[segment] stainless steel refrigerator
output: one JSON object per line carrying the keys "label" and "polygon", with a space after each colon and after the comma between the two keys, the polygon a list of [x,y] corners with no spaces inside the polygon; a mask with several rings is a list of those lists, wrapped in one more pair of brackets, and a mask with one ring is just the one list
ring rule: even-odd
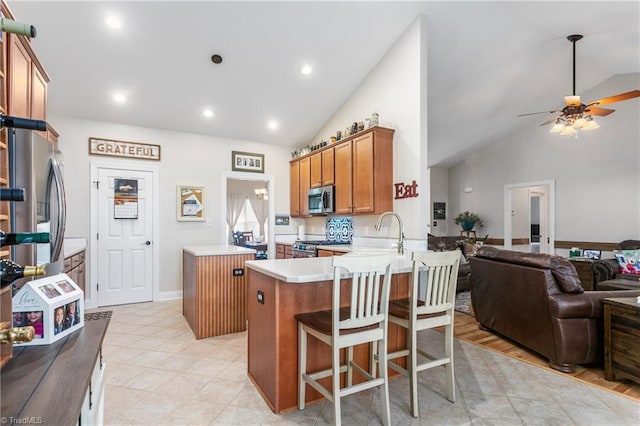
{"label": "stainless steel refrigerator", "polygon": [[25,189],[25,201],[12,201],[10,210],[11,232],[50,232],[50,244],[25,244],[12,246],[12,259],[22,265],[46,265],[46,276],[62,273],[64,265],[63,243],[66,220],[66,206],[62,167],[63,163],[61,152],[51,143],[35,131],[9,128],[9,183],[11,187]]}

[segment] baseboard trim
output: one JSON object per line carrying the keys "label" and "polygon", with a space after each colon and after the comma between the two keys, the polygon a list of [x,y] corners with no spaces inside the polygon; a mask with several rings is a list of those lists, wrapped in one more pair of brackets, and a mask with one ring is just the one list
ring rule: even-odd
{"label": "baseboard trim", "polygon": [[180,290],[176,291],[171,291],[159,292],[156,301],[165,301],[170,300],[181,299],[183,296],[183,292]]}

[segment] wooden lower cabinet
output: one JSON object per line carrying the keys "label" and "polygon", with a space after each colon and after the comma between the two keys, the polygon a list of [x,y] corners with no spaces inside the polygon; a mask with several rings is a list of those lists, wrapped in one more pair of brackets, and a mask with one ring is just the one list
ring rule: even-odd
{"label": "wooden lower cabinet", "polygon": [[[331,309],[332,281],[301,283],[289,283],[276,279],[252,269],[248,269],[248,374],[271,409],[277,413],[288,411],[297,407],[298,370],[297,353],[298,341],[296,314],[327,309]],[[313,370],[330,367],[331,363],[331,352],[329,347],[312,338],[308,342],[308,369]],[[393,275],[390,296],[391,300],[408,297],[410,273],[402,273]],[[406,345],[406,331],[395,324],[389,324],[389,352],[404,349]],[[358,345],[354,350],[354,359],[359,365],[367,366],[369,359],[368,345]],[[322,395],[309,386],[306,393],[306,401],[311,402],[322,399]],[[345,279],[342,285],[350,285],[350,280]],[[389,375],[398,375],[395,371],[389,369]],[[348,305],[348,300],[344,300],[344,305]],[[358,381],[355,374],[354,381]]]}
{"label": "wooden lower cabinet", "polygon": [[277,243],[276,246],[276,259],[280,259],[291,258],[293,257],[292,250],[292,245],[290,244]]}
{"label": "wooden lower cabinet", "polygon": [[323,249],[318,249],[317,252],[317,257],[327,257],[340,256],[345,254],[345,252],[339,251],[335,251]]}
{"label": "wooden lower cabinet", "polygon": [[80,252],[70,256],[65,257],[64,262],[64,268],[63,272],[67,274],[80,288],[85,293],[86,273],[86,261],[85,259],[86,255],[86,251],[84,250]]}

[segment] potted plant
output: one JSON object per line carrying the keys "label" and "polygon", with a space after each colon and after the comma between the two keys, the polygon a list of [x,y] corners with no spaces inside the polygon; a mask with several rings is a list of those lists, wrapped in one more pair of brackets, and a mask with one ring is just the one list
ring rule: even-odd
{"label": "potted plant", "polygon": [[484,226],[481,218],[477,214],[467,211],[463,212],[458,214],[454,220],[457,225],[460,225],[463,231],[470,231],[474,228],[476,224],[480,227]]}

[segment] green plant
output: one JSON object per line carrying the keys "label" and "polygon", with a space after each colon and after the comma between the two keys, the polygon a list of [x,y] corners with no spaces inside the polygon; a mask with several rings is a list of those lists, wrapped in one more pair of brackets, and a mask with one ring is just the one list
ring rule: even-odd
{"label": "green plant", "polygon": [[477,214],[467,211],[458,214],[454,219],[454,223],[461,226],[465,230],[470,231],[476,225],[482,228],[483,224],[482,219]]}

